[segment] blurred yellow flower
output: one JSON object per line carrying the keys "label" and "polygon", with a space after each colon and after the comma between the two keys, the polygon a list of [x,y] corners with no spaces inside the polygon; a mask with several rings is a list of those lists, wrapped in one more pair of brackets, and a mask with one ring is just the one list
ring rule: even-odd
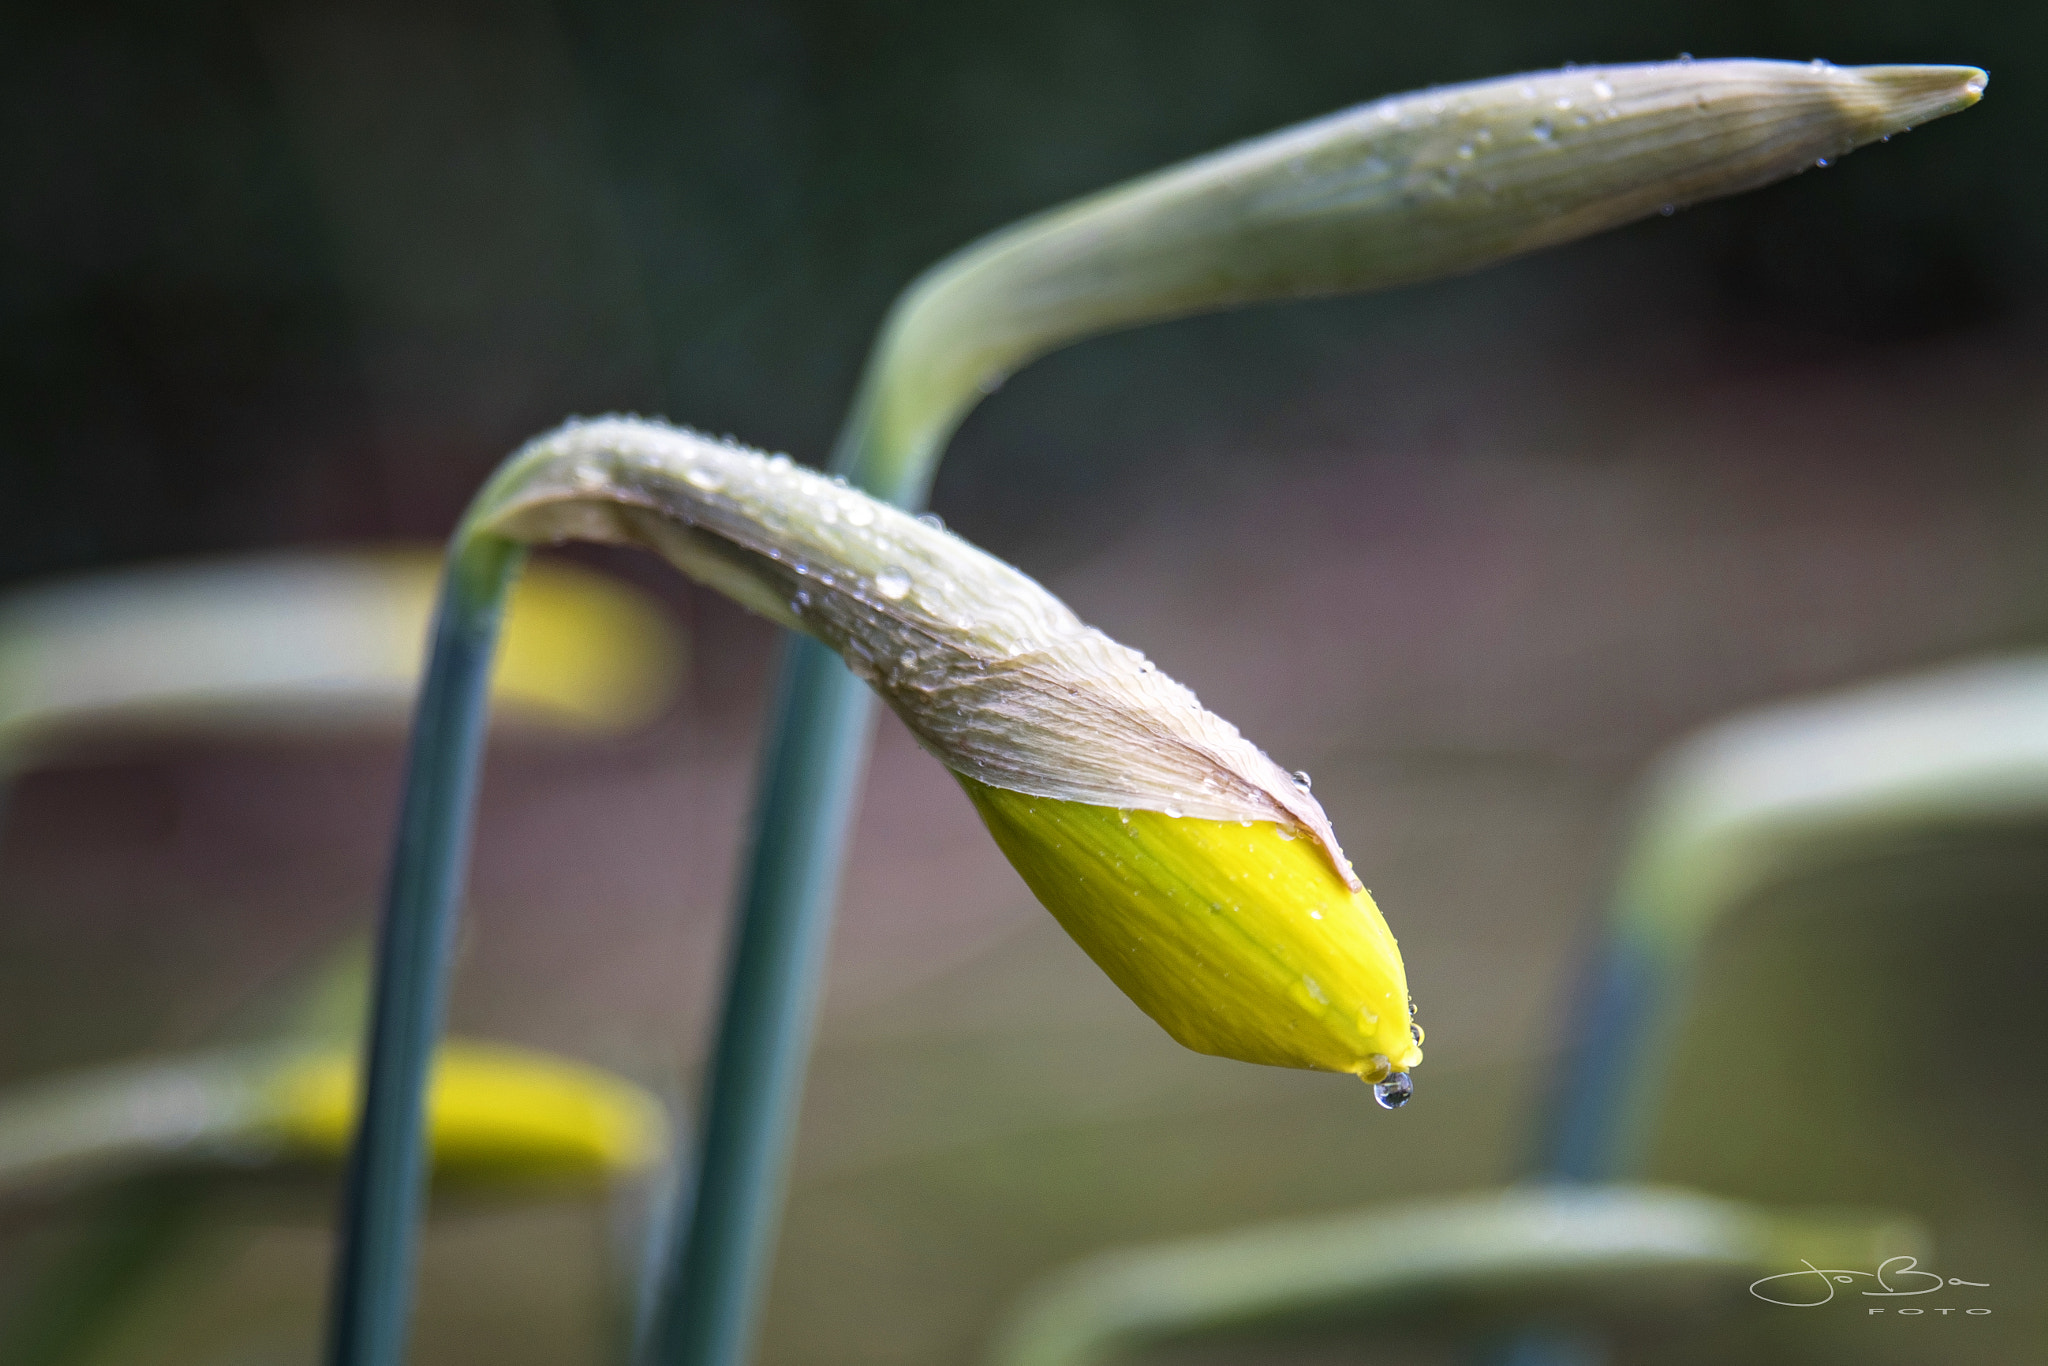
{"label": "blurred yellow flower", "polygon": [[[582,1181],[627,1175],[652,1165],[665,1149],[667,1126],[659,1105],[644,1091],[608,1073],[547,1054],[504,1046],[451,1041],[438,1052],[427,1106],[431,1153],[437,1176],[457,1179]],[[281,1067],[266,1084],[265,1126],[288,1154],[319,1161],[337,1161],[347,1153],[357,1115],[359,1071],[354,1055],[339,1051],[302,1056]]]}

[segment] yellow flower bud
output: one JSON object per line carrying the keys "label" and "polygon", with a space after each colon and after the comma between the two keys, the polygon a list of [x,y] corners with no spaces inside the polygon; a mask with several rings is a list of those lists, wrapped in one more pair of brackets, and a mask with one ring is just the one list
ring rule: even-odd
{"label": "yellow flower bud", "polygon": [[[437,1052],[428,1103],[428,1129],[436,1173],[460,1179],[592,1180],[633,1173],[652,1165],[666,1144],[666,1124],[658,1104],[646,1092],[610,1074],[551,1055],[503,1046],[451,1041]],[[337,1051],[300,1057],[279,1070],[267,1083],[266,1127],[287,1150],[318,1161],[337,1160],[348,1150],[358,1103],[359,1069],[353,1053]]]}
{"label": "yellow flower bud", "polygon": [[1048,909],[1132,999],[1188,1048],[1254,1062],[1352,1073],[1377,1084],[1390,1106],[1407,1097],[1405,1070],[1420,1061],[1398,948],[1310,792],[1141,655],[1087,626],[1034,580],[940,528],[788,461],[657,424],[608,420],[573,425],[528,445],[479,501],[474,530],[534,541],[576,537],[644,544],[747,606],[833,646],[963,783],[998,843]]}
{"label": "yellow flower bud", "polygon": [[1349,1072],[1375,1083],[1416,1066],[1423,1056],[1411,1031],[1404,967],[1396,944],[1369,892],[1348,886],[1313,843],[1276,821],[1216,821],[1033,797],[961,779],[997,843],[1041,902],[1110,978],[1177,1041],[1195,1051],[1273,1065]]}

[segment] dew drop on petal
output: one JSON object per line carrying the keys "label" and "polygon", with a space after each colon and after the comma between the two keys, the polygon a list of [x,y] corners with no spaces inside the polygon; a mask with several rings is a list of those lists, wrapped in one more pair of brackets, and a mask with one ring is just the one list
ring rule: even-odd
{"label": "dew drop on petal", "polygon": [[871,525],[875,519],[873,508],[864,501],[856,501],[849,504],[844,511],[844,518],[849,525],[857,528]]}
{"label": "dew drop on petal", "polygon": [[1172,805],[1165,805],[1163,808],[1163,813],[1170,818],[1179,819],[1183,817],[1184,813],[1180,808]]}
{"label": "dew drop on petal", "polygon": [[875,578],[874,585],[876,592],[885,599],[892,601],[899,601],[907,595],[911,586],[910,576],[900,568],[891,566],[882,570]]}
{"label": "dew drop on petal", "polygon": [[1372,1085],[1375,1099],[1382,1108],[1393,1110],[1401,1108],[1409,1102],[1413,1094],[1413,1083],[1409,1073],[1395,1073]]}
{"label": "dew drop on petal", "polygon": [[1304,987],[1311,998],[1319,1004],[1328,1004],[1328,997],[1318,983],[1311,977],[1304,975],[1303,980]]}
{"label": "dew drop on petal", "polygon": [[1592,90],[1596,97],[1603,101],[1612,99],[1614,95],[1614,88],[1606,80],[1602,79],[1593,83]]}
{"label": "dew drop on petal", "polygon": [[1537,141],[1547,143],[1552,141],[1554,137],[1554,125],[1548,120],[1538,120],[1532,125],[1531,132],[1532,138]]}
{"label": "dew drop on petal", "polygon": [[945,526],[943,520],[938,514],[931,512],[925,512],[918,515],[916,519],[919,524],[935,530],[943,530]]}
{"label": "dew drop on petal", "polygon": [[1418,1045],[1424,1044],[1425,1032],[1419,1023],[1411,1022],[1410,1031],[1413,1041]]}
{"label": "dew drop on petal", "polygon": [[682,476],[685,482],[698,489],[709,491],[715,491],[723,487],[724,481],[722,474],[715,469],[705,466],[693,465],[685,468]]}
{"label": "dew drop on petal", "polygon": [[1666,204],[1661,207],[1659,211],[1662,216],[1669,217],[1674,215],[1676,211],[1676,204]]}
{"label": "dew drop on petal", "polygon": [[1296,786],[1305,791],[1312,790],[1312,778],[1308,772],[1298,770],[1291,774],[1292,779]]}

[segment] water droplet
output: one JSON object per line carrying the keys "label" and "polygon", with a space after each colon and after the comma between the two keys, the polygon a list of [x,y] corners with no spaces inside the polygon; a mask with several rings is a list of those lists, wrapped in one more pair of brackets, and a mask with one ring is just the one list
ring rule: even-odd
{"label": "water droplet", "polygon": [[875,591],[889,601],[899,601],[907,595],[911,586],[911,579],[905,571],[895,566],[891,566],[881,571],[874,580]]}
{"label": "water droplet", "polygon": [[1597,98],[1604,101],[1612,99],[1615,92],[1611,84],[1603,79],[1594,81],[1592,88],[1593,92]]}
{"label": "water droplet", "polygon": [[1475,155],[1475,150],[1472,144],[1468,142],[1459,145],[1456,150],[1458,156],[1463,159],[1472,159]]}
{"label": "water droplet", "polygon": [[1667,204],[1661,206],[1659,211],[1662,216],[1670,217],[1674,215],[1676,211],[1676,204]]}
{"label": "water droplet", "polygon": [[1561,96],[1554,100],[1554,108],[1562,111],[1572,109],[1572,100],[1568,97]]}
{"label": "water droplet", "polygon": [[1290,842],[1297,838],[1294,828],[1288,825],[1280,825],[1276,827],[1275,833],[1279,839]]}
{"label": "water droplet", "polygon": [[1578,68],[1578,64],[1574,61],[1567,61],[1562,65],[1562,70],[1567,73],[1575,72]]}
{"label": "water droplet", "polygon": [[865,501],[856,501],[849,504],[844,511],[845,519],[849,525],[859,528],[871,525],[875,519],[874,509]]}
{"label": "water droplet", "polygon": [[897,657],[898,668],[906,671],[914,667],[917,662],[917,654],[911,650],[903,650]]}
{"label": "water droplet", "polygon": [[1584,114],[1576,114],[1573,119],[1574,126],[1581,127],[1588,126],[1590,120],[1588,116]]}
{"label": "water droplet", "polygon": [[1681,63],[1690,64],[1694,59],[1693,55],[1689,52],[1681,52],[1678,56],[1677,60]]}
{"label": "water droplet", "polygon": [[1822,58],[1816,57],[1809,62],[1809,69],[1817,72],[1829,69],[1832,64]]}
{"label": "water droplet", "polygon": [[602,466],[584,463],[575,465],[571,473],[572,480],[577,486],[588,489],[598,488],[606,482],[606,474]]}
{"label": "water droplet", "polygon": [[1817,168],[1826,169],[1829,165],[1829,159],[1825,157],[1816,158],[1815,165]]}
{"label": "water droplet", "polygon": [[1539,98],[1538,93],[1533,84],[1525,83],[1519,87],[1518,92],[1523,99],[1533,102]]}
{"label": "water droplet", "polygon": [[1173,805],[1168,804],[1162,807],[1163,813],[1170,818],[1179,819],[1183,817],[1184,813],[1181,809]]}
{"label": "water droplet", "polygon": [[792,610],[800,614],[811,605],[812,595],[806,590],[799,590],[793,597],[791,603]]}
{"label": "water droplet", "polygon": [[1305,975],[1302,980],[1310,997],[1319,1004],[1328,1004],[1328,997],[1318,983],[1312,978]]}
{"label": "water droplet", "polygon": [[1554,137],[1554,126],[1549,120],[1538,120],[1531,126],[1531,135],[1534,140],[1546,143],[1551,142]]}
{"label": "water droplet", "polygon": [[838,509],[831,501],[819,503],[817,510],[818,521],[825,525],[835,524],[839,519]]}
{"label": "water droplet", "polygon": [[1319,920],[1323,919],[1322,913],[1318,910],[1311,910],[1309,913],[1310,918],[1314,920]]}
{"label": "water droplet", "polygon": [[1390,1111],[1404,1107],[1413,1097],[1413,1081],[1408,1073],[1395,1073],[1380,1081],[1373,1084],[1374,1097],[1380,1106]]}
{"label": "water droplet", "polygon": [[1305,791],[1312,790],[1312,777],[1307,771],[1294,771],[1291,775],[1294,784]]}
{"label": "water droplet", "polygon": [[916,519],[919,524],[935,530],[944,530],[945,524],[938,514],[928,511],[918,515]]}
{"label": "water droplet", "polygon": [[990,395],[1001,389],[1006,381],[1007,375],[1000,373],[983,376],[977,386],[980,392],[985,395]]}
{"label": "water droplet", "polygon": [[770,468],[780,471],[790,469],[793,462],[787,454],[777,453],[769,458],[767,463]]}
{"label": "water droplet", "polygon": [[1410,1029],[1411,1037],[1416,1044],[1420,1045],[1424,1042],[1425,1034],[1423,1028],[1419,1023],[1411,1022]]}

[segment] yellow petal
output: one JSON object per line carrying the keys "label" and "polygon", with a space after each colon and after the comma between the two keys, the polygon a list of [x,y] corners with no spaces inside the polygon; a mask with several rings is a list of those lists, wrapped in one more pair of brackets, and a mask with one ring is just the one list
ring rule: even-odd
{"label": "yellow petal", "polygon": [[1369,892],[1349,889],[1315,842],[1278,822],[1216,821],[1028,796],[957,776],[1005,854],[1048,910],[1109,977],[1176,1040],[1192,1050],[1264,1064],[1352,1073],[1375,1082],[1422,1061],[1411,1027],[1405,972],[1397,946]]}
{"label": "yellow petal", "polygon": [[[664,1150],[666,1127],[659,1104],[642,1089],[601,1070],[542,1053],[494,1045],[451,1042],[437,1054],[429,1100],[429,1131],[436,1174],[485,1179],[556,1179],[601,1178],[646,1168]],[[323,1053],[287,1065],[271,1083],[272,1131],[288,1149],[307,1159],[338,1160],[347,1152],[357,1114],[359,1077],[356,1059],[348,1053]]]}

